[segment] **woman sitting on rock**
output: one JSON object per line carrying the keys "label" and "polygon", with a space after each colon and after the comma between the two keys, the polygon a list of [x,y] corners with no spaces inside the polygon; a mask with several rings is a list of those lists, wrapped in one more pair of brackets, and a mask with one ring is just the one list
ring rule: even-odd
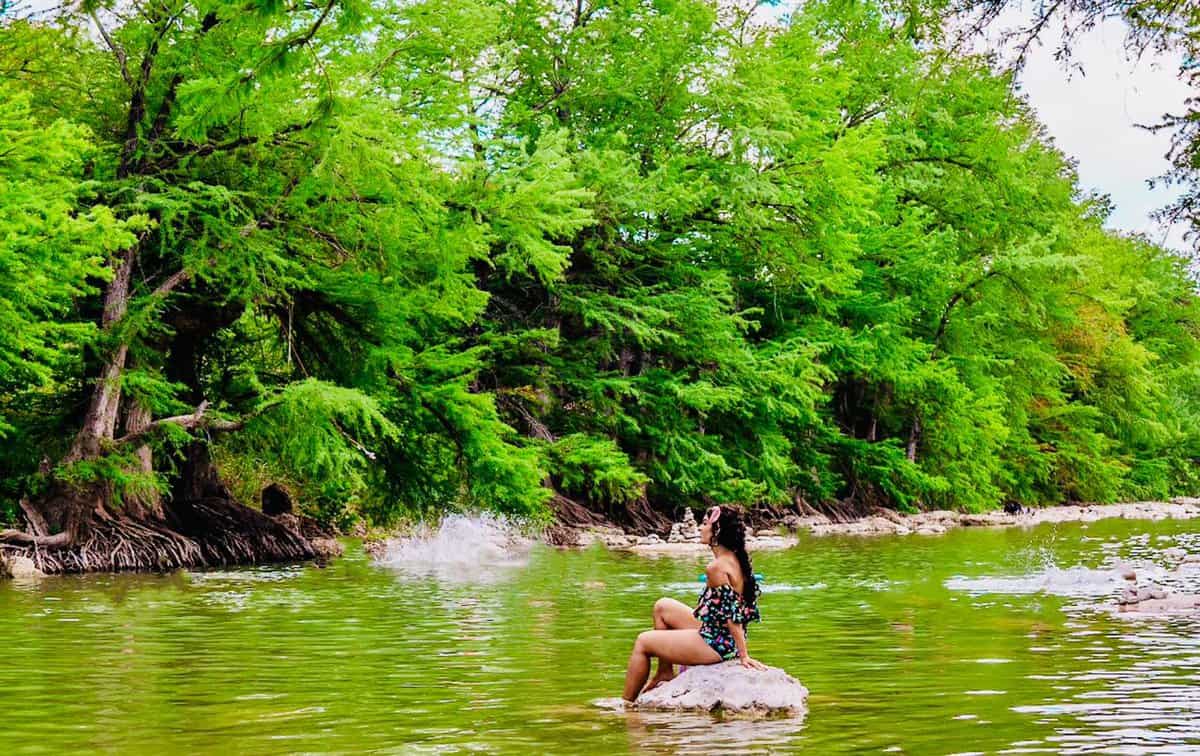
{"label": "woman sitting on rock", "polygon": [[[706,585],[694,610],[674,599],[662,598],[653,605],[654,630],[642,632],[637,639],[629,661],[623,696],[626,701],[634,701],[638,695],[675,678],[674,665],[707,665],[739,657],[743,666],[754,669],[765,669],[764,665],[748,656],[745,625],[760,618],[757,606],[758,589],[745,545],[745,529],[736,511],[729,508],[713,507],[706,515],[700,529],[701,542],[710,546],[715,557],[706,569]],[[651,657],[659,658],[656,676],[647,684]]]}

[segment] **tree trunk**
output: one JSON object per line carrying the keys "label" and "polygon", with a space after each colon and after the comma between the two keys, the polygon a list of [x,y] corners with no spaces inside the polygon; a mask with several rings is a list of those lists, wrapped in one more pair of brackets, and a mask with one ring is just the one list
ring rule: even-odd
{"label": "tree trunk", "polygon": [[[99,455],[102,440],[111,440],[114,436],[120,398],[120,384],[128,352],[128,344],[121,343],[114,351],[102,368],[95,387],[81,428],[72,446],[63,461],[67,463],[93,458]],[[106,290],[101,324],[104,331],[109,331],[127,312],[131,289],[132,270],[137,248],[132,248],[122,253],[113,277]]]}
{"label": "tree trunk", "polygon": [[[157,491],[152,489],[135,495],[127,496],[122,503],[122,510],[128,515],[137,519],[144,519],[150,516],[161,521],[164,517],[161,499]],[[135,401],[127,403],[125,429],[126,434],[144,432],[152,421],[151,411],[143,404]],[[136,449],[135,455],[138,461],[136,473],[146,476],[154,475],[153,452],[149,444],[143,444]]]}
{"label": "tree trunk", "polygon": [[916,456],[916,450],[917,444],[921,431],[920,418],[914,415],[906,449],[906,456],[909,461],[915,462]]}

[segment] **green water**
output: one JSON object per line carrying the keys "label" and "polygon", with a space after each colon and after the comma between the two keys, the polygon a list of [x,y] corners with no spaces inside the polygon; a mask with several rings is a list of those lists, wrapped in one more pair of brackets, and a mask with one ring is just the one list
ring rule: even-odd
{"label": "green water", "polygon": [[[330,567],[290,566],[196,573],[70,577],[0,585],[0,633],[7,649],[0,670],[0,728],[6,753],[411,753],[473,751],[504,753],[775,752],[1165,752],[1200,744],[1200,621],[1189,619],[1130,620],[1099,607],[1121,582],[1100,568],[1119,558],[1147,566],[1164,563],[1156,551],[1172,544],[1200,552],[1197,523],[1112,521],[1021,530],[963,530],[939,537],[808,539],[791,551],[756,554],[755,568],[767,576],[763,624],[751,627],[751,654],[790,672],[811,688],[810,710],[803,720],[744,722],[697,716],[648,716],[604,711],[592,702],[619,694],[631,641],[649,622],[650,605],[662,594],[693,601],[704,561],[535,547],[522,562],[476,569],[375,566],[354,546]],[[1159,571],[1164,582],[1200,590],[1200,575]]]}

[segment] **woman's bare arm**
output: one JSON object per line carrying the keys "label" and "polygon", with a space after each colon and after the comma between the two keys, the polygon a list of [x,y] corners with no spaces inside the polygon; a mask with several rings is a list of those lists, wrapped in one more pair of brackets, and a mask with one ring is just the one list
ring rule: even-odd
{"label": "woman's bare arm", "polygon": [[728,620],[726,624],[734,639],[738,657],[743,666],[754,669],[765,670],[766,666],[749,656],[747,642],[744,627],[732,620]]}

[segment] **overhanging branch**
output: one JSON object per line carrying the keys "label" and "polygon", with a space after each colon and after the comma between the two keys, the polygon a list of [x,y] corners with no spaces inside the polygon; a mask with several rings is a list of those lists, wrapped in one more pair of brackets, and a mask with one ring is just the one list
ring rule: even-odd
{"label": "overhanging branch", "polygon": [[207,415],[209,401],[202,401],[195,411],[189,414],[168,417],[153,421],[140,430],[132,432],[114,440],[116,446],[138,445],[146,440],[153,433],[167,426],[174,426],[187,430],[202,428],[209,431],[224,432],[238,430],[244,427],[245,419],[231,421]]}

